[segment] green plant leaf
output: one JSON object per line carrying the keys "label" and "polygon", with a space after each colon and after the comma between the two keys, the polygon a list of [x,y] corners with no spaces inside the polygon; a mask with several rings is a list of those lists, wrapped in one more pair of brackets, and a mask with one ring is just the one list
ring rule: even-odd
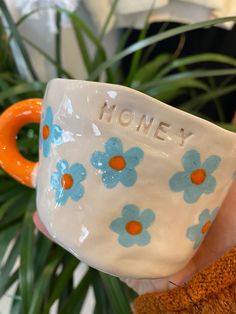
{"label": "green plant leaf", "polygon": [[115,277],[102,273],[100,273],[100,276],[103,282],[106,292],[109,297],[109,298],[114,314],[132,314],[128,300],[124,294],[123,290],[122,289],[122,285],[119,279]]}
{"label": "green plant leaf", "polygon": [[0,234],[0,244],[1,242],[0,249],[0,267],[3,267],[2,262],[6,252],[13,238],[17,235],[18,231],[18,227],[17,225],[13,225],[11,226],[2,232]]}
{"label": "green plant leaf", "polygon": [[235,91],[236,89],[236,84],[235,84],[216,90],[210,91],[207,93],[194,98],[195,99],[190,100],[179,106],[179,109],[183,109],[182,110],[194,113],[196,113],[208,102],[215,99],[231,93]]}
{"label": "green plant leaf", "polygon": [[6,21],[8,25],[11,30],[11,33],[20,51],[29,71],[29,72],[34,80],[37,80],[38,78],[36,73],[31,63],[31,61],[27,51],[22,41],[14,22],[10,14],[4,1],[2,0],[0,2],[0,7]]}
{"label": "green plant leaf", "polygon": [[217,125],[229,131],[234,132],[236,133],[236,125],[234,124],[228,123],[224,123],[220,122],[222,123],[217,123]]}
{"label": "green plant leaf", "polygon": [[171,60],[171,55],[169,54],[162,54],[160,55],[159,55],[155,58],[144,65],[140,67],[137,70],[133,78],[132,83],[132,87],[135,88],[139,87],[139,86],[142,82],[146,82],[153,78],[158,72],[158,71],[160,68]]}
{"label": "green plant leaf", "polygon": [[83,34],[81,28],[80,23],[77,21],[79,20],[72,17],[71,16],[71,20],[76,38],[78,43],[78,46],[80,50],[83,61],[87,71],[89,74],[92,68],[92,62],[89,50]]}
{"label": "green plant leaf", "polygon": [[15,74],[16,73],[5,72],[1,72],[0,74],[0,78],[1,80],[10,84],[15,84],[19,82],[19,80],[20,80],[22,79]]}
{"label": "green plant leaf", "polygon": [[37,252],[40,252],[40,254],[35,254],[34,269],[34,274],[37,279],[41,276],[41,272],[42,273],[48,258],[51,250],[52,250],[53,243],[47,238],[42,234],[39,232],[37,232],[36,236],[35,245],[36,249],[37,247]]}
{"label": "green plant leaf", "polygon": [[213,53],[204,53],[202,54],[190,56],[184,58],[176,59],[169,64],[160,71],[157,75],[158,78],[165,76],[168,73],[176,69],[180,68],[184,66],[192,65],[198,63],[207,62],[211,62],[227,64],[229,65],[236,66],[236,59],[225,55]]}
{"label": "green plant leaf", "polygon": [[[16,262],[19,255],[20,245],[19,241],[19,237],[16,237],[13,243],[12,242],[12,247],[10,250],[9,255],[5,263],[0,269],[0,278],[1,276],[0,285],[0,297],[2,296],[9,287],[9,280],[12,284],[11,274]],[[16,278],[19,276],[14,275]]]}
{"label": "green plant leaf", "polygon": [[0,232],[1,232],[13,224],[17,223],[16,224],[21,222],[27,205],[28,195],[28,191],[25,193],[20,193],[18,198],[14,198],[14,202],[7,207],[7,211],[5,207],[4,209],[5,213],[2,219],[1,218],[0,228]]}
{"label": "green plant leaf", "polygon": [[70,257],[65,265],[65,267],[63,267],[61,274],[54,279],[54,287],[50,294],[49,300],[43,313],[48,313],[50,309],[53,304],[60,296],[63,292],[64,289],[67,284],[71,279],[73,277],[73,273],[77,266],[78,266],[79,260],[74,257],[70,256]]}
{"label": "green plant leaf", "polygon": [[[76,31],[81,32],[83,31],[84,33],[87,37],[94,45],[96,47],[97,51],[100,55],[102,60],[106,60],[106,53],[104,48],[102,45],[102,44],[99,39],[85,22],[76,14],[72,12],[62,9],[58,9],[59,11],[64,13],[68,16]],[[88,50],[86,51],[84,51],[84,55],[88,54]],[[86,55],[85,58],[87,57]]]}
{"label": "green plant leaf", "polygon": [[21,310],[21,301],[19,285],[18,283],[16,289],[14,296],[13,296],[10,310],[10,314],[19,314]]}
{"label": "green plant leaf", "polygon": [[[142,50],[138,50],[133,54],[130,68],[127,79],[125,80],[124,85],[130,86],[132,83],[134,77],[138,68],[141,58],[142,54]],[[149,25],[148,21],[152,12],[152,8],[151,8],[147,15],[145,22],[145,24],[141,31],[139,35],[138,42],[139,42],[145,39],[148,29]]]}
{"label": "green plant leaf", "polygon": [[157,86],[160,86],[164,84],[173,84],[173,82],[177,82],[184,79],[187,83],[187,80],[191,79],[209,77],[215,77],[231,75],[235,75],[236,73],[236,68],[234,69],[225,69],[207,70],[203,70],[203,69],[199,70],[187,71],[175,74],[170,75],[163,78],[154,79],[150,82],[142,84],[139,88],[141,90],[147,90]]}
{"label": "green plant leaf", "polygon": [[34,278],[34,253],[35,255],[34,248],[34,226],[33,222],[32,215],[35,209],[35,192],[29,199],[27,205],[22,229],[20,245],[21,246],[20,253],[20,259],[21,263],[20,272],[20,288],[22,299],[22,313],[28,313],[31,304],[31,300],[33,288]]}
{"label": "green plant leaf", "polygon": [[[114,0],[112,3],[112,5],[108,15],[105,21],[101,31],[99,35],[98,36],[99,41],[102,42],[103,39],[109,25],[112,17],[114,13],[116,6],[119,0]],[[103,53],[101,56],[101,53],[100,49],[96,49],[95,56],[93,60],[91,70],[94,68],[96,68],[100,63],[104,61],[104,56],[106,59],[106,57]],[[112,74],[116,72],[114,70],[112,73],[111,69],[108,69],[107,72],[107,82],[114,83],[115,83],[115,76]]]}
{"label": "green plant leaf", "polygon": [[[98,62],[97,67],[101,62],[102,61],[103,62],[107,60],[106,52],[100,40],[86,23],[76,14],[72,12],[62,9],[57,9],[61,12],[63,12],[68,16],[76,31],[83,32],[95,47],[96,49],[96,55],[95,60],[99,61]],[[112,81],[113,80],[111,70],[107,68],[106,72],[108,81]],[[90,67],[90,60],[87,60],[89,68],[92,72],[92,69],[96,66],[93,61],[93,63],[91,63],[91,70]],[[82,53],[83,55],[86,59],[89,52],[88,50],[83,52]],[[98,72],[99,76],[95,76],[94,79],[95,80],[100,77],[100,74],[103,74]]]}
{"label": "green plant leaf", "polygon": [[49,285],[50,279],[57,266],[64,254],[63,250],[59,248],[58,248],[54,250],[53,255],[48,262],[39,278],[36,282],[34,287],[34,291],[32,291],[31,304],[28,314],[41,314],[42,312],[42,304],[44,296],[45,291],[48,285]]}
{"label": "green plant leaf", "polygon": [[0,298],[5,295],[5,292],[15,283],[19,276],[19,269],[16,270],[10,274],[9,275],[8,277],[5,276],[2,281],[0,287],[1,285],[0,290]]}
{"label": "green plant leaf", "polygon": [[162,99],[162,95],[168,94],[166,93],[175,94],[181,91],[181,89],[186,89],[191,88],[200,89],[205,91],[209,91],[209,87],[204,83],[198,80],[192,79],[184,79],[186,78],[175,81],[174,80],[171,84],[168,82],[161,84],[157,84],[156,88],[149,89],[145,91],[148,95],[152,96],[158,99]]}
{"label": "green plant leaf", "polygon": [[58,71],[67,78],[70,79],[74,79],[74,77],[69,72],[65,70],[52,58],[44,51],[36,45],[31,41],[25,37],[23,36],[21,36],[22,40],[24,41],[30,46],[37,51],[48,61],[53,65],[56,67],[57,71]]}
{"label": "green plant leaf", "polygon": [[42,94],[46,86],[45,84],[38,82],[33,82],[31,83],[25,83],[19,84],[4,91],[0,92],[0,100],[3,100],[11,97],[17,95],[19,95],[27,93],[40,92],[40,94]]}
{"label": "green plant leaf", "polygon": [[88,270],[77,287],[73,290],[71,294],[65,302],[63,306],[59,312],[59,314],[76,314],[81,312],[81,309],[84,303],[85,298],[87,294],[87,292],[92,282],[94,275],[94,270],[90,268]]}
{"label": "green plant leaf", "polygon": [[165,91],[160,92],[157,94],[156,95],[153,90],[153,94],[154,93],[153,97],[168,104],[169,104],[173,101],[178,97],[184,95],[188,95],[189,92],[188,89],[189,88],[190,90],[191,92],[191,87],[190,87],[187,88],[177,89],[169,89]]}
{"label": "green plant leaf", "polygon": [[55,35],[55,59],[57,67],[57,76],[58,78],[61,77],[61,73],[60,69],[62,68],[61,57],[61,14],[60,12],[56,12],[56,21],[57,31]]}
{"label": "green plant leaf", "polygon": [[[219,121],[223,122],[224,120],[225,122],[225,115],[220,99],[216,98],[218,99],[214,99],[216,109],[219,119]],[[210,87],[211,91],[212,90],[216,89],[216,83],[213,77],[209,77],[208,80]]]}
{"label": "green plant leaf", "polygon": [[94,276],[93,284],[93,288],[95,296],[96,302],[94,310],[94,314],[111,314],[112,312],[109,299],[107,294],[103,283],[99,275],[99,272],[97,272],[96,276]]}
{"label": "green plant leaf", "polygon": [[113,0],[111,7],[111,8],[107,17],[102,28],[100,33],[98,37],[100,41],[101,40],[104,38],[104,34],[105,35],[110,22],[112,17],[114,14],[117,4],[119,0]]}
{"label": "green plant leaf", "polygon": [[136,297],[138,297],[138,294],[131,288],[125,284],[123,282],[122,286],[124,293],[127,297],[127,298],[130,303],[133,302]]}
{"label": "green plant leaf", "polygon": [[187,32],[201,28],[208,27],[226,22],[231,21],[236,21],[236,16],[231,16],[233,17],[221,18],[188,25],[180,26],[176,28],[163,32],[163,33],[151,36],[143,40],[133,44],[122,51],[115,55],[111,58],[100,65],[89,75],[88,80],[93,80],[105,70],[110,67],[115,63],[138,50],[142,49],[148,46],[161,41],[183,33]]}
{"label": "green plant leaf", "polygon": [[[5,91],[9,89],[10,87],[11,89],[11,85],[5,80],[0,79],[0,94],[3,91]],[[19,100],[18,98],[14,96],[9,96],[11,97],[8,97],[10,102],[13,104],[14,103],[18,101]]]}
{"label": "green plant leaf", "polygon": [[[2,225],[3,221],[4,220],[2,220],[5,214],[9,214],[12,215],[12,211],[16,208],[19,203],[19,199],[20,200],[22,199],[22,195],[19,193],[14,194],[16,195],[11,195],[13,194],[7,191],[6,193],[8,197],[9,193],[10,193],[11,198],[5,201],[3,205],[1,205],[0,210],[0,217],[1,221],[0,222],[0,226]],[[17,192],[16,190],[15,192]]]}

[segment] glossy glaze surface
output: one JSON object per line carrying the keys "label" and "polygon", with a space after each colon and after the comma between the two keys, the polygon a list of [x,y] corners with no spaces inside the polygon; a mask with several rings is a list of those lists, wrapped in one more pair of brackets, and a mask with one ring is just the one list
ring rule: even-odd
{"label": "glossy glaze surface", "polygon": [[18,181],[30,187],[35,186],[34,182],[34,178],[35,173],[36,163],[28,160],[21,155],[17,148],[17,136],[20,129],[25,125],[29,123],[39,123],[41,115],[42,99],[28,99],[16,103],[3,112],[0,118],[0,164],[2,168]]}
{"label": "glossy glaze surface", "polygon": [[94,267],[117,276],[141,278],[155,278],[169,275],[183,268],[195,252],[209,229],[232,182],[232,175],[236,167],[236,139],[234,134],[223,130],[208,122],[182,112],[138,92],[124,87],[100,83],[57,79],[49,82],[44,99],[41,123],[40,159],[37,177],[37,205],[40,217],[52,237],[62,246],[80,259]]}

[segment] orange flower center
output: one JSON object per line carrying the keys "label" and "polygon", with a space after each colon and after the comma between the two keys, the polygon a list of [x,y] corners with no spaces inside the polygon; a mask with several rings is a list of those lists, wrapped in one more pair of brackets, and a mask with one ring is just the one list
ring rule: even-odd
{"label": "orange flower center", "polygon": [[203,235],[204,234],[208,231],[208,230],[211,224],[211,222],[209,219],[203,226],[201,230]]}
{"label": "orange flower center", "polygon": [[73,178],[69,173],[68,175],[67,173],[63,175],[61,179],[61,184],[64,189],[66,189],[66,190],[71,188],[73,184]]}
{"label": "orange flower center", "polygon": [[115,156],[111,158],[109,162],[109,166],[113,169],[119,171],[124,169],[126,165],[126,161],[125,161],[124,157],[120,156]]}
{"label": "orange flower center", "polygon": [[132,235],[136,235],[141,233],[142,231],[142,224],[140,222],[136,221],[130,221],[126,224],[125,228],[128,233]]}
{"label": "orange flower center", "polygon": [[206,178],[207,175],[205,170],[203,169],[197,169],[191,173],[191,180],[193,184],[199,185],[203,183]]}
{"label": "orange flower center", "polygon": [[45,140],[49,137],[50,133],[50,129],[48,125],[46,123],[43,127],[42,132],[43,139]]}

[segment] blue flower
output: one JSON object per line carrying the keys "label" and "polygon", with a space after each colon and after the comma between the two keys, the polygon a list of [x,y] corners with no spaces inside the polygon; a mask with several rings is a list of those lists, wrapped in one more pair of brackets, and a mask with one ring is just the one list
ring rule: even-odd
{"label": "blue flower", "polygon": [[44,157],[48,157],[50,152],[51,146],[52,143],[58,145],[62,143],[62,131],[61,127],[56,124],[53,124],[53,115],[52,110],[50,106],[46,107],[46,112],[45,116],[43,113],[42,117],[40,142],[42,143],[43,149],[43,153]]}
{"label": "blue flower", "polygon": [[124,153],[122,143],[120,139],[113,137],[108,140],[105,144],[105,152],[95,151],[91,158],[91,163],[94,167],[102,172],[102,180],[106,188],[110,189],[113,188],[120,182],[127,187],[131,187],[136,182],[137,178],[137,174],[135,168],[144,157],[144,153],[140,148],[136,147],[131,148]]}
{"label": "blue flower", "polygon": [[212,174],[218,166],[221,160],[220,156],[213,155],[207,158],[202,164],[200,160],[200,155],[198,151],[194,150],[190,150],[185,153],[182,160],[184,171],[176,173],[175,175],[170,178],[169,184],[172,191],[179,192],[184,191],[183,197],[186,203],[195,203],[203,193],[209,194],[214,192],[216,187],[216,179]]}
{"label": "blue flower", "polygon": [[188,228],[186,234],[187,238],[194,242],[194,244],[193,248],[195,249],[199,246],[201,242],[204,238],[211,225],[215,218],[217,214],[218,210],[218,208],[215,208],[211,214],[209,211],[209,209],[204,209],[202,213],[200,214],[199,219],[199,223]]}
{"label": "blue flower", "polygon": [[122,246],[127,247],[132,246],[136,244],[140,246],[144,246],[149,243],[151,238],[149,233],[147,232],[147,228],[151,226],[155,220],[155,216],[154,212],[150,209],[144,209],[141,213],[137,206],[133,205],[134,204],[129,204],[124,207],[122,211],[122,217],[116,219],[112,221],[110,225],[110,229],[115,232],[119,234],[118,241]]}
{"label": "blue flower", "polygon": [[83,197],[84,193],[84,187],[79,183],[86,178],[86,171],[83,165],[79,164],[80,163],[75,163],[70,166],[66,160],[59,160],[56,167],[58,169],[52,174],[51,179],[51,184],[55,192],[56,203],[59,205],[64,205],[69,197],[71,197],[73,201],[77,201]]}

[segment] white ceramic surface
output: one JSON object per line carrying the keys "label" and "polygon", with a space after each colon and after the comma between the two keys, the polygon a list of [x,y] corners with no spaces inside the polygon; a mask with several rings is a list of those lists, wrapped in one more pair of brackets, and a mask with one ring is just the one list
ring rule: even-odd
{"label": "white ceramic surface", "polygon": [[[41,121],[41,137],[39,165],[37,169],[37,206],[40,218],[55,241],[83,261],[96,268],[118,276],[140,278],[157,278],[172,274],[183,268],[196,251],[210,226],[232,182],[232,176],[236,168],[236,135],[208,122],[176,109],[134,90],[120,86],[108,84],[73,80],[55,79],[48,84],[43,103],[43,113]],[[122,144],[123,151],[114,149]]]}

